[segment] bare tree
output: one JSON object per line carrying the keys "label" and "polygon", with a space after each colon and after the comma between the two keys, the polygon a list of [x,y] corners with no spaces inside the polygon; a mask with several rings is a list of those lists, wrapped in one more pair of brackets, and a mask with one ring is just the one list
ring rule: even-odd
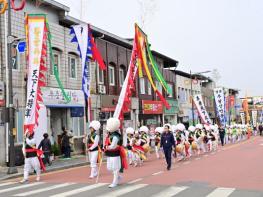
{"label": "bare tree", "polygon": [[137,1],[139,5],[140,10],[139,17],[139,23],[142,29],[145,30],[147,29],[147,25],[149,25],[154,15],[157,10],[157,1],[155,0],[137,0]]}
{"label": "bare tree", "polygon": [[218,70],[219,69],[213,69],[212,72],[211,76],[215,83],[218,85],[218,83],[221,78],[221,76]]}

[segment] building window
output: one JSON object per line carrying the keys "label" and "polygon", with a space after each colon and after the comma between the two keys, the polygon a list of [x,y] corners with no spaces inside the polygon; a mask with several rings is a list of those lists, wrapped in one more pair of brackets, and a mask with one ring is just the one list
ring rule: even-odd
{"label": "building window", "polygon": [[140,78],[140,92],[141,94],[145,94],[145,79],[144,78]]}
{"label": "building window", "polygon": [[76,57],[72,56],[70,56],[68,57],[69,71],[69,77],[72,78],[76,78],[76,64],[77,60]]}
{"label": "building window", "polygon": [[148,95],[152,95],[152,89],[150,81],[149,80],[147,84],[148,86]]}
{"label": "building window", "polygon": [[101,69],[97,67],[98,83],[99,84],[104,84],[104,71]]}
{"label": "building window", "polygon": [[172,84],[168,84],[168,88],[171,90],[171,94],[169,93],[168,92],[168,97],[172,98],[173,96],[173,85]]}
{"label": "building window", "polygon": [[158,81],[156,81],[156,85],[157,89],[161,94],[162,92],[162,86],[160,82]]}
{"label": "building window", "polygon": [[56,65],[57,65],[58,72],[59,74],[60,62],[60,52],[57,50],[53,50],[54,64],[53,66],[52,63],[52,61],[50,61],[50,66],[51,64],[50,68],[50,72],[52,76],[53,75],[56,74],[54,72],[54,65]]}
{"label": "building window", "polygon": [[109,66],[109,84],[112,86],[116,85],[115,84],[115,68],[113,66]]}
{"label": "building window", "polygon": [[119,71],[119,83],[121,88],[124,82],[125,75],[125,71],[124,68],[121,67]]}

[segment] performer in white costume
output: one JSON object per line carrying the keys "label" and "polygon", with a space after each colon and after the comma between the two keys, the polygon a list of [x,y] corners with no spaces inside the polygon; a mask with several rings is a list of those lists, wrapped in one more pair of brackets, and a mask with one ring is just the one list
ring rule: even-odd
{"label": "performer in white costume", "polygon": [[36,145],[36,141],[34,137],[34,133],[31,133],[27,132],[25,141],[23,145],[23,153],[25,158],[24,173],[24,177],[22,181],[19,182],[22,183],[28,183],[28,181],[29,173],[33,170],[35,170],[37,175],[36,180],[36,181],[40,181],[40,177],[41,171],[40,164],[37,153]]}
{"label": "performer in white costume", "polygon": [[89,127],[91,132],[91,133],[88,138],[87,145],[88,146],[87,148],[89,152],[90,168],[91,168],[90,177],[88,178],[93,178],[97,176],[98,174],[97,168],[98,156],[100,148],[99,147],[99,143],[100,137],[98,132],[101,126],[100,122],[95,120],[91,122]]}
{"label": "performer in white costume", "polygon": [[122,146],[122,140],[121,136],[119,132],[120,123],[119,119],[115,118],[111,118],[107,120],[106,129],[110,134],[109,138],[106,139],[105,146],[105,151],[107,158],[107,169],[113,173],[113,179],[112,184],[109,185],[110,188],[116,187],[118,185],[120,177],[119,174],[120,170],[124,168],[127,169],[127,164],[125,151],[123,147]]}

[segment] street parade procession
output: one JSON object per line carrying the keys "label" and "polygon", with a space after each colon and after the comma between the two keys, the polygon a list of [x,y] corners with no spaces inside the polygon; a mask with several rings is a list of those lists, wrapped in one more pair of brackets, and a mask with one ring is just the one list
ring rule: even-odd
{"label": "street parade procession", "polygon": [[[184,196],[195,196],[195,191],[201,194],[196,196],[225,197],[244,188],[244,195],[239,194],[235,196],[254,196],[248,190],[261,190],[263,181],[261,170],[249,174],[250,170],[262,167],[262,163],[256,160],[263,145],[263,97],[250,97],[246,94],[243,98],[238,98],[240,90],[230,88],[217,84],[217,72],[213,70],[216,79],[205,76],[209,71],[190,73],[178,70],[178,61],[171,58],[152,49],[154,45],[143,24],[136,23],[130,28],[133,38],[124,39],[68,15],[70,9],[60,2],[45,0],[0,0],[0,28],[3,22],[5,29],[4,33],[5,44],[0,43],[0,63],[6,61],[5,71],[0,73],[0,141],[3,135],[7,136],[0,144],[4,143],[3,159],[9,175],[20,174],[1,179],[1,165],[2,161],[0,156],[0,195],[11,192],[10,196],[30,196],[58,189],[58,194],[53,193],[45,196],[71,196],[86,192],[85,196],[106,196],[101,193],[87,193],[105,186],[107,190],[103,189],[107,196],[133,196],[131,192],[138,191],[134,196],[144,196],[139,190],[154,185],[149,196],[174,196],[190,188],[194,190]],[[17,36],[10,30],[19,23],[12,21],[20,20],[21,33]],[[41,187],[29,190],[32,187],[40,186],[46,182],[50,184],[46,189]],[[5,98],[4,103],[6,110],[2,112],[1,98]],[[75,184],[83,184],[77,188],[70,187]],[[243,178],[253,180],[242,183]],[[63,191],[64,186],[72,191]],[[13,79],[20,76],[22,80]],[[17,190],[22,193],[11,193]],[[88,2],[82,1],[81,6]],[[2,50],[1,45],[7,46]],[[5,81],[1,87],[1,80]],[[243,173],[242,178],[237,176]],[[0,42],[2,32],[0,29]],[[6,95],[1,95],[6,90]]]}

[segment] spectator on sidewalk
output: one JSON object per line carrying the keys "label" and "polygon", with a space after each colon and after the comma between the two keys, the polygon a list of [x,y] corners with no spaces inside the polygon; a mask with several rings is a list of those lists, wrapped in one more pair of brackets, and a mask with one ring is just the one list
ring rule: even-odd
{"label": "spectator on sidewalk", "polygon": [[51,142],[47,133],[46,132],[43,136],[44,138],[40,143],[38,147],[38,149],[42,149],[42,150],[44,153],[44,163],[46,166],[47,162],[50,166],[51,164],[50,158],[51,150]]}
{"label": "spectator on sidewalk", "polygon": [[64,126],[63,125],[62,130],[63,132],[61,136],[61,145],[62,153],[64,154],[64,158],[69,158],[71,157],[70,150],[70,141],[69,141],[72,136],[69,136],[68,132]]}

